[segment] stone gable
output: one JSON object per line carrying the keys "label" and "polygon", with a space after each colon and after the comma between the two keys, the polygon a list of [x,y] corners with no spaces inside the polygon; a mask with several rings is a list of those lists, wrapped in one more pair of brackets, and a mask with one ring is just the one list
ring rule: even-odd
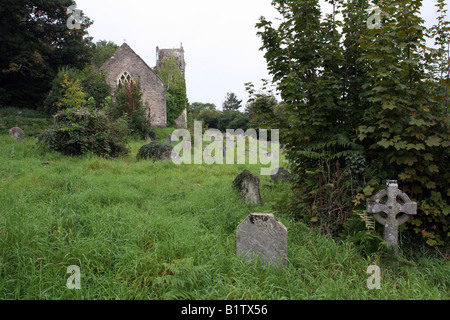
{"label": "stone gable", "polygon": [[103,67],[108,73],[107,81],[113,90],[116,88],[122,76],[126,78],[130,76],[134,80],[140,80],[141,87],[143,91],[143,102],[149,105],[148,116],[153,127],[158,128],[162,128],[167,126],[166,95],[166,86],[153,69],[148,66],[143,59],[136,54],[125,42],[115,53],[113,56],[104,63]]}

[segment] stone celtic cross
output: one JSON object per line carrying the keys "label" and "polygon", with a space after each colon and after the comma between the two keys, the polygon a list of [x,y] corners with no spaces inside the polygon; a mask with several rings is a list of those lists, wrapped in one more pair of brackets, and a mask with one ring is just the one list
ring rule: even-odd
{"label": "stone celtic cross", "polygon": [[[415,215],[417,212],[417,203],[411,201],[409,197],[405,193],[398,189],[398,184],[396,180],[388,180],[386,184],[386,189],[378,192],[372,199],[372,201],[367,201],[367,212],[373,214],[375,219],[381,224],[384,225],[384,240],[393,244],[394,253],[398,255],[398,227],[407,222],[411,215]],[[385,213],[386,217],[381,216],[381,212]],[[384,203],[382,202],[387,196],[387,199]],[[397,202],[398,197],[402,203]]]}

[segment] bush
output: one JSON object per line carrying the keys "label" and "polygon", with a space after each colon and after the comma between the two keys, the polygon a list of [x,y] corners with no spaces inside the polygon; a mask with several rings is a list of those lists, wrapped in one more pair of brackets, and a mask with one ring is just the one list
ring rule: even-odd
{"label": "bush", "polygon": [[154,141],[149,144],[142,146],[139,150],[137,156],[137,160],[150,159],[157,160],[161,159],[162,156],[164,152],[172,151],[172,147],[171,146],[158,141]]}
{"label": "bush", "polygon": [[151,130],[150,130],[147,135],[150,140],[152,141],[156,140],[156,138],[157,136],[155,131]]}
{"label": "bush", "polygon": [[128,153],[127,149],[123,142],[127,130],[117,122],[113,122],[101,111],[93,111],[86,108],[77,109],[71,108],[59,112],[54,116],[55,124],[44,132],[39,138],[41,145],[47,147],[51,150],[59,152],[63,154],[72,156],[81,155],[91,152],[100,156],[109,157],[116,157]]}
{"label": "bush", "polygon": [[148,106],[145,107],[142,99],[143,93],[139,82],[130,81],[130,82],[119,85],[114,93],[115,99],[110,108],[109,113],[112,118],[115,119],[124,118],[127,122],[130,135],[145,139],[151,127],[149,120],[147,119],[146,110],[148,110]]}
{"label": "bush", "polygon": [[[52,89],[48,94],[44,102],[42,107],[42,111],[50,115],[55,113],[59,110],[65,107],[62,101],[67,96],[68,86],[72,89],[76,89],[77,92],[82,95],[82,89],[80,86],[82,79],[82,73],[78,69],[67,67],[61,67],[52,82]],[[87,97],[84,95],[83,99]]]}

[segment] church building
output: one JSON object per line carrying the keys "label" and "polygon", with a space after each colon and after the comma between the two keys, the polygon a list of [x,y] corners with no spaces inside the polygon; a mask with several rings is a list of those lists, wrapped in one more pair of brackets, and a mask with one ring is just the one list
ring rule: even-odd
{"label": "church building", "polygon": [[[115,53],[115,54],[104,63],[103,69],[108,72],[107,82],[113,90],[121,83],[139,80],[143,94],[143,98],[144,104],[150,106],[146,112],[153,128],[163,128],[167,127],[166,95],[167,89],[164,83],[153,69],[138,55],[134,52],[128,44],[124,43]],[[178,120],[177,126],[184,127],[186,122],[185,110]],[[183,73],[184,71],[184,55],[183,57]],[[183,123],[178,123],[181,118]],[[157,59],[161,57],[157,55]],[[159,62],[157,61],[157,67]]]}

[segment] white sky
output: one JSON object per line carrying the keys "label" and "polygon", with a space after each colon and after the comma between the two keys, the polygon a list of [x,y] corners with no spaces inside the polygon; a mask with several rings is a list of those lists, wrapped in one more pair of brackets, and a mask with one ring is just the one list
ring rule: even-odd
{"label": "white sky", "polygon": [[[258,90],[261,79],[269,79],[263,52],[259,50],[262,41],[256,34],[257,30],[255,26],[261,15],[273,22],[278,13],[271,5],[271,0],[122,0],[76,0],[78,7],[95,22],[88,30],[94,41],[103,40],[112,41],[120,46],[125,40],[142,59],[151,67],[156,66],[156,47],[165,48],[179,48],[181,41],[185,50],[187,91],[189,102],[212,102],[220,111],[227,92],[234,92],[245,106],[248,96],[244,84],[252,81]],[[424,6],[423,13],[424,19],[431,22],[435,11],[434,0],[423,0]]]}

